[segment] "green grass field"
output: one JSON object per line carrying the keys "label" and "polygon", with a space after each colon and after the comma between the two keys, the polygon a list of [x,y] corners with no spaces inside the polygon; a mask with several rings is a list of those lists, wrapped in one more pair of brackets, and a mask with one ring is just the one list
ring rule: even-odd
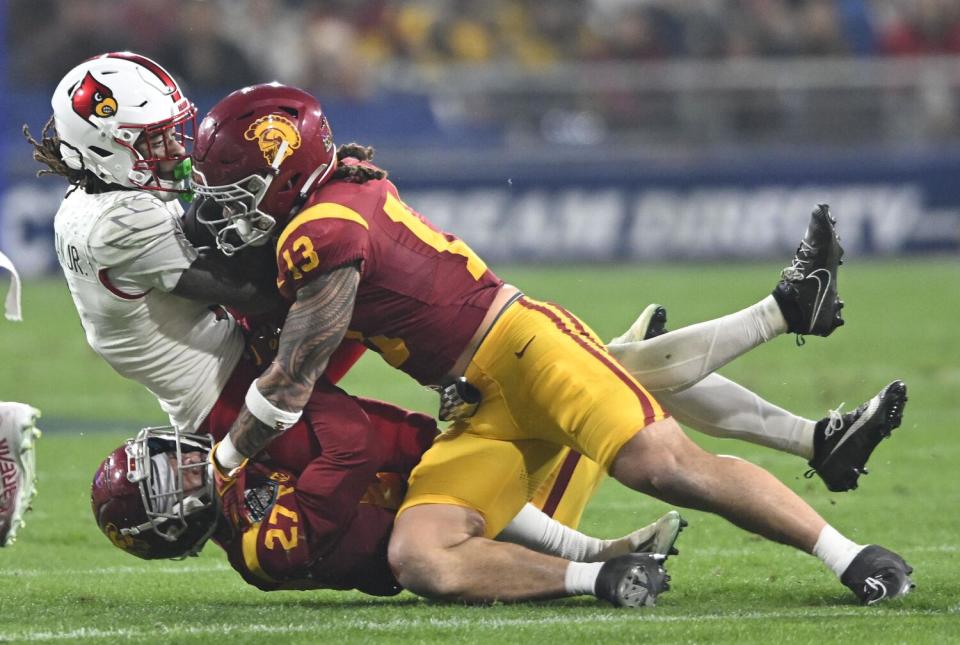
{"label": "green grass field", "polygon": [[[691,435],[710,449],[751,459],[775,473],[850,537],[860,542],[879,542],[901,552],[915,568],[916,591],[906,599],[866,609],[815,559],[757,539],[709,515],[686,511],[690,524],[678,543],[682,554],[669,562],[674,587],[652,611],[613,610],[588,598],[538,604],[467,607],[428,603],[406,593],[386,601],[352,593],[308,592],[263,593],[245,585],[214,546],[189,562],[141,562],[117,550],[98,532],[89,512],[89,481],[100,459],[143,424],[164,422],[149,394],[117,376],[87,348],[64,285],[59,281],[27,283],[24,292],[24,324],[0,322],[0,399],[26,401],[42,409],[45,434],[39,444],[39,495],[15,546],[0,551],[0,641],[207,642],[394,642],[600,643],[613,642],[874,642],[941,643],[960,640],[960,474],[956,424],[960,416],[960,264],[954,259],[866,262],[853,259],[844,267],[840,283],[847,325],[828,339],[810,338],[803,348],[787,336],[758,349],[726,368],[723,373],[794,411],[817,419],[842,402],[852,409],[895,377],[907,380],[910,399],[902,428],[878,449],[859,491],[830,494],[817,479],[804,479],[802,460],[755,446]],[[770,291],[779,266],[740,265],[508,268],[499,272],[537,298],[556,300],[581,315],[605,338],[620,332],[650,300],[668,306],[671,328],[721,315],[752,303]],[[608,482],[590,506],[582,528],[600,536],[620,535],[655,518],[667,507]],[[368,356],[346,380],[348,390],[433,412],[433,396]]]}

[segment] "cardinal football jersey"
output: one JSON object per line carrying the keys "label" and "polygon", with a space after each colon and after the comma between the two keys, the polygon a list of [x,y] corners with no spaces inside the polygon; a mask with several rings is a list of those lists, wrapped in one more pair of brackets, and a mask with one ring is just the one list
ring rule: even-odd
{"label": "cardinal football jersey", "polygon": [[318,503],[311,493],[313,486],[309,469],[297,477],[287,471],[256,463],[248,469],[245,502],[255,522],[242,530],[224,531],[214,538],[227,553],[230,564],[248,583],[266,591],[286,589],[356,589],[372,595],[394,595],[401,590],[390,570],[387,558],[387,547],[396,509],[403,494],[404,479],[398,475],[382,473],[369,487],[348,523],[338,527],[329,527],[324,505]]}
{"label": "cardinal football jersey", "polygon": [[361,273],[356,302],[347,338],[359,340],[381,354],[387,362],[425,384],[437,383],[447,374],[478,328],[502,283],[461,239],[441,231],[401,201],[393,184],[385,179],[360,184],[338,181],[322,186],[282,231],[277,242],[278,285],[282,293],[292,301],[299,287],[334,268],[358,262]]}

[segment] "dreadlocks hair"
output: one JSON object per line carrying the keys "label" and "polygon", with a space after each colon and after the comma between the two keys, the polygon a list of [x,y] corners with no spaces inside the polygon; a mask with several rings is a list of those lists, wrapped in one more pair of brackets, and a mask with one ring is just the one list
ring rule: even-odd
{"label": "dreadlocks hair", "polygon": [[[361,184],[374,179],[386,179],[388,172],[379,168],[361,165],[351,165],[339,164],[331,176],[331,181],[338,180]],[[337,161],[341,162],[346,158],[352,158],[362,162],[372,161],[376,150],[370,146],[364,146],[353,142],[337,147]]]}
{"label": "dreadlocks hair", "polygon": [[[48,167],[37,171],[37,178],[46,175],[56,175],[65,177],[72,186],[81,188],[88,192],[99,192],[106,188],[107,184],[93,173],[83,167],[75,169],[67,165],[63,159],[60,147],[64,145],[72,149],[76,150],[73,146],[63,141],[57,136],[54,125],[54,117],[51,116],[42,129],[40,141],[36,140],[30,132],[27,124],[23,124],[22,132],[27,142],[34,148],[33,159]],[[81,165],[84,163],[82,157],[77,150]]]}

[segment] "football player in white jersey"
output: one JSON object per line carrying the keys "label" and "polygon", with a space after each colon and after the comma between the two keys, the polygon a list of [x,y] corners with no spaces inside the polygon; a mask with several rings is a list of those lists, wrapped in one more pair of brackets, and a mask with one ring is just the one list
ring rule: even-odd
{"label": "football player in white jersey", "polygon": [[222,259],[201,254],[185,239],[181,226],[182,208],[176,198],[183,193],[183,182],[175,177],[190,170],[186,146],[195,129],[196,109],[163,67],[145,57],[127,52],[100,55],[75,67],[61,80],[52,98],[56,136],[47,137],[48,123],[34,156],[72,183],[53,221],[57,254],[90,346],[119,373],[144,385],[155,395],[175,426],[194,431],[210,410],[243,353],[243,335],[230,316],[212,314],[211,304],[231,305],[247,311],[267,310],[278,305],[268,276],[260,289],[224,270]]}

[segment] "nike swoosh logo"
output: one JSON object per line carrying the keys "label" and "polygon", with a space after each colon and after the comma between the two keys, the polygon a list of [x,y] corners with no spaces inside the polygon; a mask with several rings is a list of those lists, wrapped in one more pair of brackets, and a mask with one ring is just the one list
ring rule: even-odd
{"label": "nike swoosh logo", "polygon": [[515,352],[516,358],[521,359],[530,345],[532,343],[536,336],[532,336],[519,352]]}
{"label": "nike swoosh logo", "polygon": [[860,429],[876,415],[880,407],[881,401],[879,396],[875,396],[869,403],[867,408],[861,416],[848,428],[843,436],[839,440],[829,454],[832,455],[851,437],[857,433]]}
{"label": "nike swoosh logo", "polygon": [[[818,290],[814,300],[814,306],[809,326],[811,330],[816,322],[820,314],[831,280],[831,276],[829,271],[825,269],[817,269],[809,274],[805,279],[812,279],[816,281]],[[826,278],[823,279],[817,274],[823,274]]]}

